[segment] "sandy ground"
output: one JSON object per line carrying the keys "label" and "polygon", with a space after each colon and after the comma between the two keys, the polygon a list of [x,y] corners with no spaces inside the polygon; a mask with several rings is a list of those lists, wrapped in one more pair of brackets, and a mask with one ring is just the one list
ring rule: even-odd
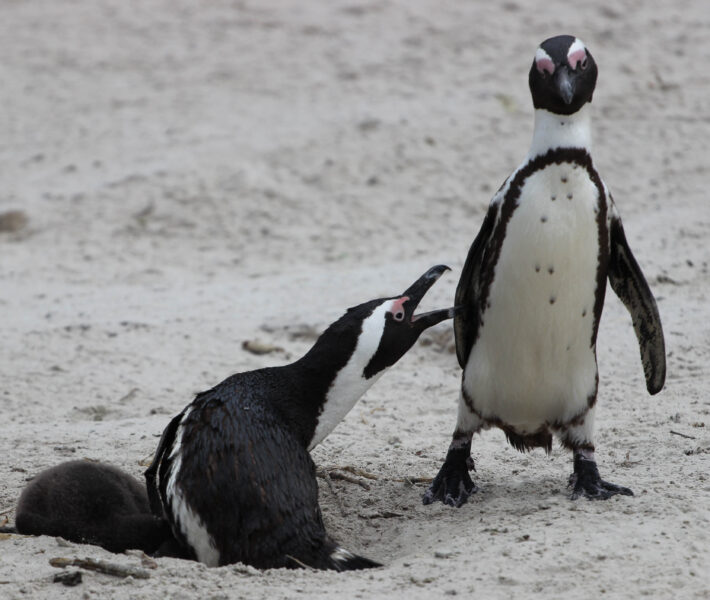
{"label": "sandy ground", "polygon": [[[659,301],[668,352],[667,388],[657,397],[647,396],[629,315],[610,291],[599,336],[600,389],[596,436],[601,475],[637,492],[605,502],[570,501],[565,487],[572,461],[565,450],[516,454],[497,430],[474,439],[479,493],[461,510],[420,504],[425,485],[407,483],[406,478],[434,476],[443,458],[455,420],[459,372],[448,324],[430,334],[370,391],[312,456],[323,467],[353,465],[376,475],[368,487],[335,481],[335,493],[321,481],[321,501],[328,530],[346,547],[387,564],[383,569],[347,574],[284,570],[261,572],[238,565],[216,569],[173,559],[159,559],[148,580],[123,580],[87,572],[79,589],[54,584],[50,557],[94,557],[140,566],[136,555],[113,556],[93,546],[61,546],[54,538],[0,538],[0,598],[185,598],[408,597],[459,595],[483,598],[710,598],[710,274],[710,210],[707,205],[710,146],[710,17],[704,0],[501,3],[445,1],[244,2],[11,0],[0,4],[0,211],[21,210],[25,216],[0,233],[0,454],[0,510],[13,522],[15,501],[29,477],[43,468],[77,456],[105,460],[140,476],[165,424],[198,392],[237,371],[282,363],[305,352],[318,332],[352,304],[401,291],[425,269],[442,261],[454,269],[427,296],[425,309],[449,305],[465,257],[492,193],[526,153],[533,121],[526,76],[536,45],[551,34],[573,33],[585,40],[600,67],[595,100],[595,160],[621,211],[630,243]],[[242,350],[242,341],[255,339],[284,348],[260,357]]]}

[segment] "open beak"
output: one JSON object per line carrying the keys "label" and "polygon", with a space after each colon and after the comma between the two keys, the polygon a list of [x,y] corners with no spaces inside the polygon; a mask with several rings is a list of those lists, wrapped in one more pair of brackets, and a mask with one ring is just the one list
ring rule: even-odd
{"label": "open beak", "polygon": [[421,331],[438,323],[446,319],[454,318],[455,308],[442,309],[414,315],[414,312],[426,293],[445,271],[451,270],[447,265],[438,265],[431,268],[409,287],[402,295],[410,297],[404,305],[407,318],[412,326],[416,326]]}

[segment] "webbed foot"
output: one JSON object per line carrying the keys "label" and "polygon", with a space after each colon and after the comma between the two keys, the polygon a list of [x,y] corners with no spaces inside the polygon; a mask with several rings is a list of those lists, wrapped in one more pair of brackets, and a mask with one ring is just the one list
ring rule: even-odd
{"label": "webbed foot", "polygon": [[582,496],[590,500],[605,500],[617,494],[631,496],[635,495],[631,489],[604,481],[601,478],[595,461],[576,454],[574,458],[574,472],[570,475],[568,487],[573,489],[570,499],[575,500]]}
{"label": "webbed foot", "polygon": [[465,504],[471,494],[476,492],[478,488],[469,475],[469,470],[475,470],[473,460],[470,455],[470,442],[466,447],[450,449],[439,472],[422,498],[423,504],[428,505],[438,500],[449,506],[459,507]]}

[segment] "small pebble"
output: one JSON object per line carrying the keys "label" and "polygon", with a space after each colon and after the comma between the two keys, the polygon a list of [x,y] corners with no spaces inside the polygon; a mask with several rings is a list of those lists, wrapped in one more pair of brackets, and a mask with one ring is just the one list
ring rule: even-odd
{"label": "small pebble", "polygon": [[27,216],[23,211],[17,210],[11,210],[0,213],[0,232],[4,232],[11,233],[19,231],[23,229],[27,226],[29,220]]}

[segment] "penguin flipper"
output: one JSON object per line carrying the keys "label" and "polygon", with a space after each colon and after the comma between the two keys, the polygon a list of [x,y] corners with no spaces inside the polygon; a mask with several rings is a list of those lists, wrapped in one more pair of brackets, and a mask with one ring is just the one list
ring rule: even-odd
{"label": "penguin flipper", "polygon": [[620,218],[616,215],[612,215],[610,227],[610,258],[608,272],[608,277],[611,287],[630,313],[635,332],[640,346],[641,357],[648,391],[652,395],[658,393],[664,385],[666,372],[664,335],[656,302],[640,268],[628,245]]}
{"label": "penguin flipper", "polygon": [[454,318],[454,328],[457,357],[461,368],[465,368],[469,354],[476,338],[480,319],[479,305],[479,276],[484,253],[492,233],[498,212],[499,203],[494,200],[490,206],[480,229],[469,250],[455,294],[455,307],[460,307]]}
{"label": "penguin flipper", "polygon": [[183,417],[185,411],[183,411],[173,418],[163,432],[157,447],[152,463],[144,473],[146,484],[149,503],[152,514],[159,517],[163,517],[163,510],[159,492],[157,477],[159,467],[165,455],[173,445],[178,427]]}

